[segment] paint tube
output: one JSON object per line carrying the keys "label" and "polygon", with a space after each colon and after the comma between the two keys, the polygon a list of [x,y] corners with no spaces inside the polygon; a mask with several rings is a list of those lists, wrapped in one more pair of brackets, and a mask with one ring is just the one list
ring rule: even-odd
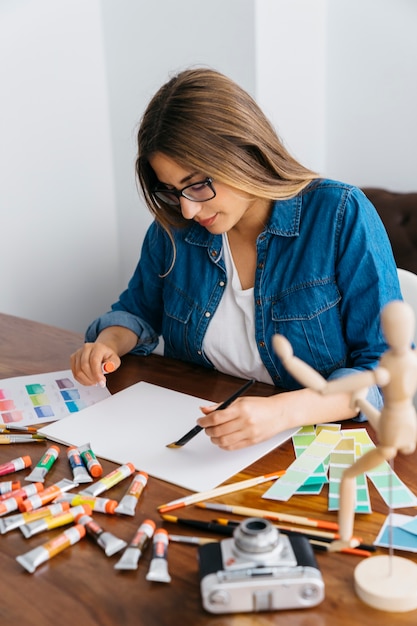
{"label": "paint tube", "polygon": [[80,492],[81,495],[86,495],[97,496],[120,482],[135,472],[135,468],[132,463],[128,463],[122,465]]}
{"label": "paint tube", "polygon": [[133,538],[122,555],[119,560],[114,566],[115,569],[128,570],[132,570],[137,569],[139,560],[153,535],[155,528],[155,522],[147,518],[138,528]]}
{"label": "paint tube", "polygon": [[54,516],[50,516],[30,522],[20,526],[20,529],[25,538],[29,538],[42,532],[66,525],[72,524],[77,516],[81,514],[91,515],[91,511],[90,507],[83,505],[78,505],[80,506],[73,507],[66,511]]}
{"label": "paint tube", "polygon": [[55,515],[69,509],[70,505],[66,502],[61,502],[43,507],[27,513],[20,513],[8,516],[4,518],[0,518],[0,533],[4,534],[23,525],[44,517]]}
{"label": "paint tube", "polygon": [[29,485],[24,486],[14,491],[4,495],[0,497],[0,504],[8,499],[12,497],[15,498],[20,498],[24,499],[31,496],[44,490],[44,486],[41,482],[37,482]]}
{"label": "paint tube", "polygon": [[42,483],[34,483],[24,487],[19,490],[19,495],[14,495],[6,499],[0,503],[0,516],[2,516],[17,510],[21,507],[23,502],[27,499],[31,497],[35,497],[45,489]]}
{"label": "paint tube", "polygon": [[1,465],[0,466],[0,477],[7,474],[16,472],[30,466],[32,463],[31,456],[22,456],[24,457],[19,457]]}
{"label": "paint tube", "polygon": [[126,493],[122,498],[115,510],[116,513],[124,514],[134,516],[136,507],[139,499],[148,481],[148,474],[140,470],[133,479]]}
{"label": "paint tube", "polygon": [[168,570],[168,564],[167,557],[169,540],[167,531],[162,528],[158,528],[155,532],[153,539],[153,553],[148,572],[146,576],[146,580],[151,581],[170,583],[171,579]]}
{"label": "paint tube", "polygon": [[16,559],[25,569],[31,573],[35,571],[38,566],[52,558],[56,555],[77,542],[84,537],[86,532],[83,525],[77,524],[68,529],[50,541],[38,547],[33,549],[22,555],[17,556]]}
{"label": "paint tube", "polygon": [[75,446],[70,446],[67,451],[67,456],[73,475],[74,481],[80,484],[85,483],[89,483],[93,481],[92,477],[89,473],[81,458],[78,448]]}
{"label": "paint tube", "polygon": [[87,504],[93,512],[98,512],[110,514],[114,514],[118,504],[117,500],[109,499],[107,498],[90,496],[81,494],[74,494],[66,493],[61,495],[53,501],[60,502],[66,501],[72,505],[70,506],[76,506],[82,504]]}
{"label": "paint tube", "polygon": [[4,481],[0,482],[0,500],[7,499],[5,498],[10,497],[8,494],[12,495],[11,492],[14,491],[18,490],[21,486],[21,485],[20,481]]}
{"label": "paint tube", "polygon": [[113,534],[104,530],[90,515],[82,514],[77,516],[75,521],[79,524],[83,524],[85,526],[87,534],[93,539],[98,546],[102,548],[107,556],[111,556],[127,546],[127,542],[117,537]]}
{"label": "paint tube", "polygon": [[97,478],[101,476],[103,472],[103,469],[101,464],[98,460],[95,454],[91,448],[90,442],[79,447],[78,450],[83,461],[88,471],[93,478]]}
{"label": "paint tube", "polygon": [[65,478],[61,480],[45,489],[36,495],[29,497],[25,500],[21,500],[18,507],[21,512],[28,512],[34,509],[39,508],[53,501],[62,493],[78,486],[77,483]]}
{"label": "paint tube", "polygon": [[57,459],[60,452],[60,448],[56,445],[52,445],[44,454],[28,476],[24,479],[28,481],[39,482],[44,482],[46,476]]}

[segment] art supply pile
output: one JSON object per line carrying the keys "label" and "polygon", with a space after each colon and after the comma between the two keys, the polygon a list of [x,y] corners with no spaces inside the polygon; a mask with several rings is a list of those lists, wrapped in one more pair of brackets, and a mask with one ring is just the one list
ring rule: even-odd
{"label": "art supply pile", "polygon": [[[40,565],[87,536],[92,539],[108,558],[123,551],[114,568],[120,570],[137,569],[139,560],[153,537],[153,554],[147,576],[148,580],[170,582],[167,560],[168,535],[164,529],[158,528],[153,520],[145,519],[139,526],[130,542],[116,536],[101,526],[94,517],[94,512],[134,516],[139,499],[147,484],[148,476],[146,472],[136,470],[132,463],[123,464],[104,476],[102,466],[88,443],[80,447],[70,446],[66,452],[74,480],[64,479],[45,487],[43,483],[61,451],[57,445],[51,445],[26,477],[32,484],[21,487],[21,480],[7,480],[0,482],[0,533],[4,535],[13,530],[20,530],[25,538],[60,527],[69,526],[54,538],[16,557],[17,561],[32,574]],[[32,467],[30,455],[14,459],[0,466],[0,477]],[[119,501],[101,496],[105,491],[130,477],[131,481],[124,495]],[[83,483],[90,484],[76,493],[68,493]]]}

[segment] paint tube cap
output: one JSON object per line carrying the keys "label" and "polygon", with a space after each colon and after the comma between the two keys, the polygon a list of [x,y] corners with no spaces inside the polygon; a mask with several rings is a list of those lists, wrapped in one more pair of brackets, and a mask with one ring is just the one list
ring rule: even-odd
{"label": "paint tube cap", "polygon": [[24,466],[25,468],[30,466],[31,464],[32,466],[32,460],[30,456],[26,455],[27,456],[23,456],[22,459],[24,463]]}
{"label": "paint tube cap", "polygon": [[118,502],[116,500],[108,499],[108,500],[105,504],[105,512],[107,513],[114,514],[115,512],[116,507],[118,506]]}
{"label": "paint tube cap", "polygon": [[[78,532],[80,539],[83,538],[86,534],[86,530],[84,525],[82,524],[77,524],[79,523],[73,525],[75,526],[71,527],[73,528]],[[79,517],[78,515],[76,519]]]}
{"label": "paint tube cap", "polygon": [[88,469],[88,470],[92,477],[96,478],[100,477],[103,473],[103,469],[101,465],[98,461],[96,463],[92,463]]}

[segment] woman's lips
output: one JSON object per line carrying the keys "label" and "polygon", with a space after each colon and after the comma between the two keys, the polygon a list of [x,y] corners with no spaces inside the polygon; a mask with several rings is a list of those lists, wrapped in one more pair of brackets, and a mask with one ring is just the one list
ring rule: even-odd
{"label": "woman's lips", "polygon": [[200,219],[202,218],[198,219],[198,223],[202,226],[206,228],[212,226],[215,221],[217,217],[217,214],[216,214],[210,218],[204,220]]}

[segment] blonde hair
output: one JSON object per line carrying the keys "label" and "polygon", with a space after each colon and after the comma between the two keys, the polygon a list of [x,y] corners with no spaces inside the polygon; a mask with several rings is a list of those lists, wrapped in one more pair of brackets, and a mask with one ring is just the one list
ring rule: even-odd
{"label": "blonde hair", "polygon": [[199,68],[184,71],[173,77],[158,90],[149,103],[142,118],[138,132],[138,153],[136,163],[136,171],[139,183],[147,205],[157,221],[166,229],[172,241],[171,228],[188,225],[189,221],[184,219],[181,214],[162,202],[153,200],[152,191],[158,181],[149,163],[149,158],[157,152],[163,153],[185,168],[203,173],[217,182],[224,183],[253,197],[274,200],[293,197],[318,176],[292,157],[282,143],[272,125],[252,97],[228,77],[212,69]]}

